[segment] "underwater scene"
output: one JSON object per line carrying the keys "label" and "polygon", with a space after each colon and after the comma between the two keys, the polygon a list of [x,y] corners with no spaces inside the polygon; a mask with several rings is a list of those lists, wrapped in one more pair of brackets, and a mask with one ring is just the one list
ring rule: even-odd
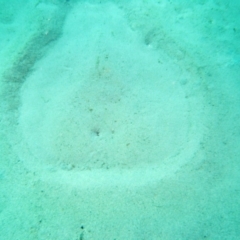
{"label": "underwater scene", "polygon": [[157,0],[0,0],[0,240],[202,240],[240,240],[240,1],[214,0],[191,0],[185,1]]}

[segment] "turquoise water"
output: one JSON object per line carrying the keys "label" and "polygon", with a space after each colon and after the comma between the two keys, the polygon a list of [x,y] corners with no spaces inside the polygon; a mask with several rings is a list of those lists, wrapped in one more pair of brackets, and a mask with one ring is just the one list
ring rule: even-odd
{"label": "turquoise water", "polygon": [[23,3],[15,0],[8,1],[0,0],[0,182],[0,239],[77,240],[114,240],[240,239],[240,120],[240,4],[235,2],[207,0],[173,2],[169,0],[108,0],[104,1],[90,0],[27,0]]}

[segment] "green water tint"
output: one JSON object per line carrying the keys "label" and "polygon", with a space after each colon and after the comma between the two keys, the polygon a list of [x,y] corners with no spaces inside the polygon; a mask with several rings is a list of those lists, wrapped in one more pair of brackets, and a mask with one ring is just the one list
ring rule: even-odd
{"label": "green water tint", "polygon": [[0,167],[0,239],[9,239],[137,239],[238,239],[239,235],[239,160],[239,80],[239,5],[235,3],[201,1],[174,3],[167,1],[53,1],[0,2],[0,82],[1,100]]}

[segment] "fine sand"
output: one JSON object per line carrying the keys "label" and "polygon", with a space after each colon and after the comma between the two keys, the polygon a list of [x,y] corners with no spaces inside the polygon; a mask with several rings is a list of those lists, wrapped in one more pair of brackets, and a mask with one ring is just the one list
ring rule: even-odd
{"label": "fine sand", "polygon": [[4,10],[0,10],[0,157],[0,239],[103,240],[220,239],[239,239],[240,209],[239,205],[240,135],[240,90],[239,5],[222,1],[195,1],[176,3],[169,1],[93,1],[27,1],[23,4],[14,1],[10,4],[0,0]]}

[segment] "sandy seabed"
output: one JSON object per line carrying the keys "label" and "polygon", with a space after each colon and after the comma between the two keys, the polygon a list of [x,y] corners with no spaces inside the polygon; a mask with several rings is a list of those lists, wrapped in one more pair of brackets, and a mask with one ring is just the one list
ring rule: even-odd
{"label": "sandy seabed", "polygon": [[187,239],[240,239],[240,233],[240,195],[239,181],[240,159],[240,80],[239,18],[240,4],[221,1],[196,1],[173,3],[169,0],[157,1],[93,1],[72,1],[48,0],[25,1],[24,5],[15,1],[7,2],[0,0],[0,100],[0,239],[104,240]]}

